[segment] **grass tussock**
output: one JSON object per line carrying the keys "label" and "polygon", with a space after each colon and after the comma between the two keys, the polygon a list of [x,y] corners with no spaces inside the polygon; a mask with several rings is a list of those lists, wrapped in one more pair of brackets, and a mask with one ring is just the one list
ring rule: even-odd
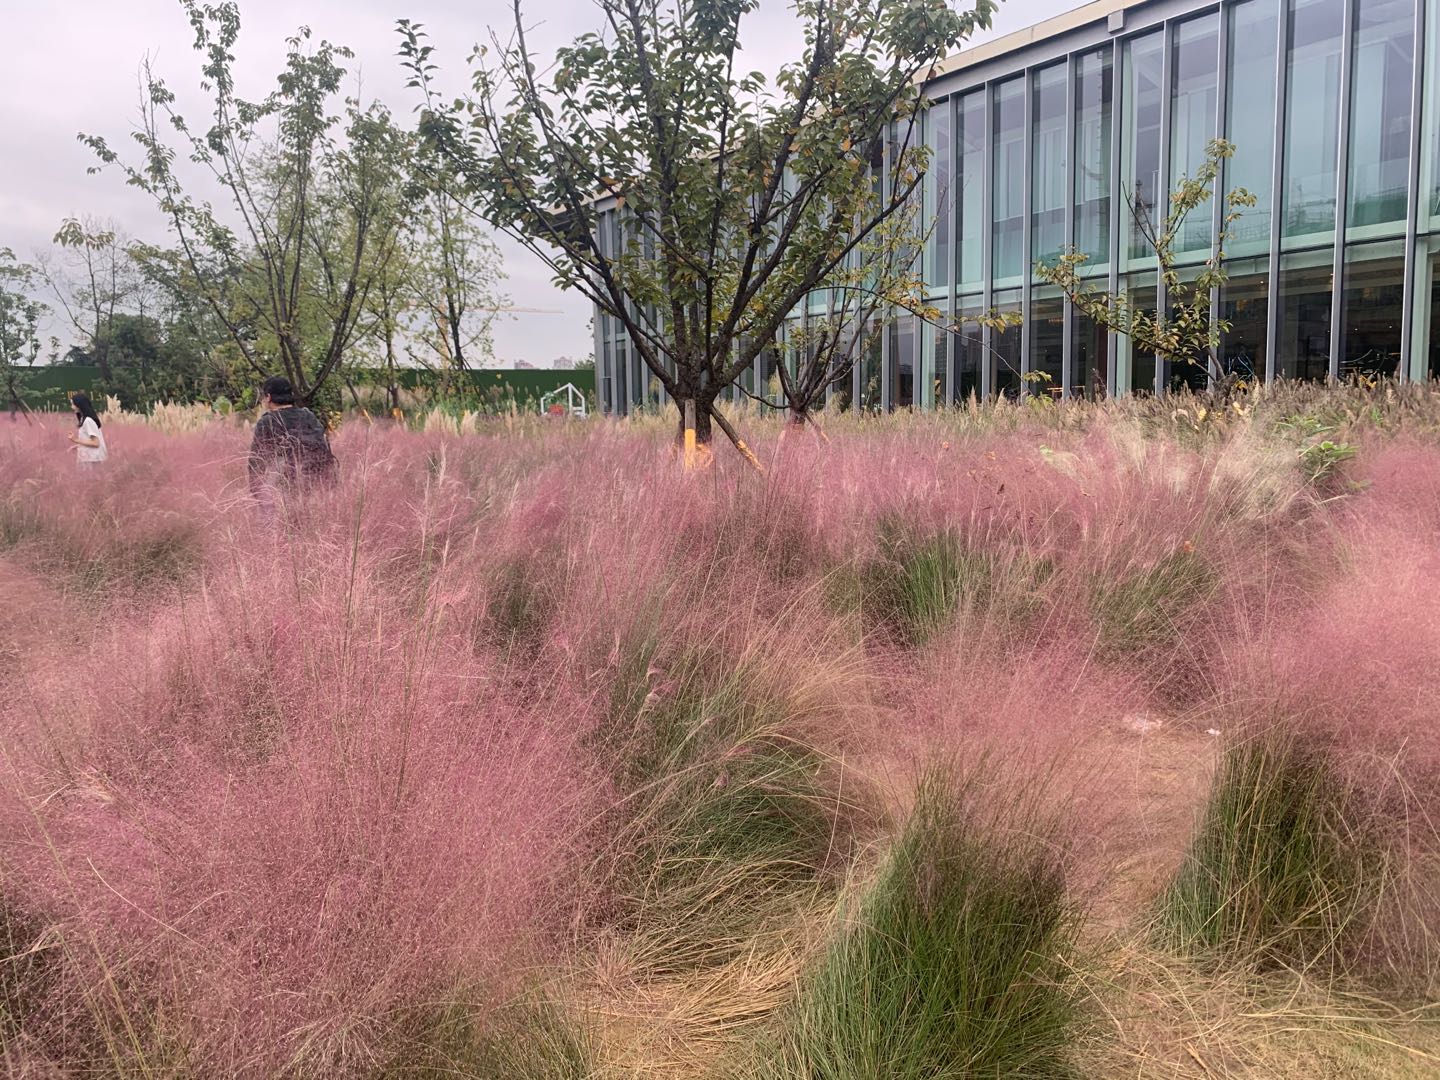
{"label": "grass tussock", "polygon": [[1028,812],[1009,816],[1006,795],[978,787],[966,789],[945,772],[932,772],[923,779],[912,814],[881,870],[816,970],[801,981],[795,1004],[781,1015],[773,1044],[764,1044],[755,1076],[847,1080],[854,1077],[933,1078],[984,1076],[1051,1077],[1067,1075],[1066,1050],[1075,1016],[1068,988],[1066,959],[1073,945],[1078,915],[1067,890],[1063,857]]}
{"label": "grass tussock", "polygon": [[879,526],[876,555],[861,564],[853,594],[867,622],[909,646],[925,645],[958,617],[989,620],[1000,625],[1021,622],[1037,613],[1042,603],[1042,589],[1054,566],[1045,557],[970,540],[951,528],[928,534],[900,520],[887,519]]}
{"label": "grass tussock", "polygon": [[1340,964],[1349,945],[1364,933],[1386,884],[1386,856],[1363,796],[1347,779],[1330,751],[1287,725],[1276,724],[1236,741],[1226,750],[1185,862],[1160,901],[1156,922],[1157,939],[1185,955],[1304,967]]}
{"label": "grass tussock", "polygon": [[373,1073],[375,1080],[590,1080],[599,1076],[594,1039],[581,1020],[545,997],[531,992],[497,1008],[485,1009],[456,1000],[416,1011],[415,1017],[401,1027],[400,1052]]}
{"label": "grass tussock", "polygon": [[627,657],[595,744],[602,760],[610,763],[619,797],[599,871],[616,919],[640,932],[662,935],[667,948],[654,951],[654,975],[699,964],[723,963],[775,920],[786,919],[808,894],[831,887],[846,856],[861,807],[857,792],[846,792],[835,758],[812,740],[817,703],[775,686],[755,656],[732,662],[713,650],[684,650],[670,657],[656,648],[653,637]]}

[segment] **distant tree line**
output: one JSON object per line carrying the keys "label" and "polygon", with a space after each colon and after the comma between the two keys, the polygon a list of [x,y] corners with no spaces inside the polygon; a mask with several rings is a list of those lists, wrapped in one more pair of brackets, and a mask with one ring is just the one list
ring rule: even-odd
{"label": "distant tree line", "polygon": [[[180,0],[193,32],[210,114],[196,123],[180,113],[175,95],[148,61],[142,66],[140,118],[126,153],[98,135],[81,135],[102,168],[118,170],[130,185],[149,195],[170,225],[165,244],[146,243],[125,235],[115,224],[86,217],[64,220],[54,238],[55,251],[26,265],[7,251],[0,258],[0,379],[8,396],[19,399],[18,381],[4,378],[8,367],[41,361],[95,365],[104,387],[127,407],[143,408],[159,401],[242,397],[267,374],[284,373],[310,404],[337,404],[342,386],[380,378],[393,398],[398,394],[398,371],[419,365],[436,372],[441,388],[493,356],[491,328],[506,303],[500,257],[484,226],[451,194],[444,164],[382,106],[344,93],[350,50],[312,38],[307,29],[288,39],[285,63],[272,88],[257,98],[242,96],[232,67],[241,26],[237,4]],[[62,353],[58,337],[43,351],[36,329],[50,314],[74,344]]]}

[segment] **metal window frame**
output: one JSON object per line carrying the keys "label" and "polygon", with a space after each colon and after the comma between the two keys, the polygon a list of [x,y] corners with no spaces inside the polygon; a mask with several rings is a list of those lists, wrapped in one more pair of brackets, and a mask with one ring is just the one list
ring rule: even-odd
{"label": "metal window frame", "polygon": [[[1159,166],[1157,187],[1156,224],[1157,229],[1168,217],[1170,196],[1174,91],[1174,29],[1178,19],[1166,19],[1163,26],[1161,76],[1162,91]],[[1157,318],[1167,311],[1169,297],[1163,272],[1157,258],[1155,271],[1156,307]],[[1168,366],[1157,353],[1154,357],[1155,369],[1153,391],[1157,397],[1164,393],[1168,380]]]}
{"label": "metal window frame", "polygon": [[[1218,18],[1216,111],[1214,139],[1223,139],[1228,133],[1230,15],[1236,5],[1228,4],[1221,6]],[[1222,253],[1220,235],[1226,212],[1226,191],[1228,187],[1229,161],[1222,163],[1216,182],[1220,187],[1212,195],[1211,248],[1211,261],[1218,264]],[[1209,321],[1212,332],[1217,334],[1220,321],[1220,289],[1217,283],[1210,291]],[[1216,387],[1216,377],[1219,366],[1219,346],[1224,343],[1217,340],[1214,364],[1207,373],[1207,387],[1213,391]]]}
{"label": "metal window frame", "polygon": [[[1412,73],[1411,134],[1407,202],[1407,214],[1404,247],[1403,329],[1399,375],[1400,382],[1425,381],[1429,372],[1411,370],[1420,358],[1414,356],[1414,347],[1418,332],[1418,272],[1417,267],[1419,222],[1421,161],[1424,148],[1424,93],[1426,65],[1431,58],[1428,49],[1426,16],[1427,0],[1416,0],[1413,26],[1414,40],[1414,59]],[[1430,72],[1432,78],[1440,78],[1440,72]],[[1440,328],[1431,327],[1431,335],[1440,332]]]}
{"label": "metal window frame", "polygon": [[1345,257],[1347,248],[1350,129],[1351,125],[1356,0],[1342,0],[1341,61],[1338,95],[1339,110],[1336,173],[1335,238],[1332,266],[1329,357],[1328,362],[1328,381],[1338,381],[1344,334]]}
{"label": "metal window frame", "polygon": [[[1123,216],[1118,210],[1122,199],[1121,184],[1123,138],[1121,129],[1121,97],[1124,87],[1124,75],[1123,64],[1128,38],[1118,35],[1112,39],[1112,88],[1110,150],[1109,264],[1107,278],[1107,291],[1112,297],[1119,292],[1121,230],[1120,225]],[[1107,394],[1112,397],[1122,396],[1129,392],[1129,386],[1121,387],[1119,381],[1119,334],[1112,328],[1107,331]]]}
{"label": "metal window frame", "polygon": [[[890,327],[893,323],[894,316],[890,315],[882,325],[881,336],[880,377],[880,396],[879,411],[888,413],[892,407],[892,398],[890,388]],[[892,158],[895,135],[894,123],[892,120],[885,131],[881,149],[881,198],[887,204],[893,193],[893,165]]]}
{"label": "metal window frame", "polygon": [[1030,316],[1033,255],[1033,168],[1035,99],[1040,68],[1028,65],[1024,70],[1023,146],[1022,181],[1024,186],[1022,204],[1021,309],[1020,362],[1021,384],[1019,395],[1024,398],[1028,384],[1024,377],[1031,372],[1032,322]]}
{"label": "metal window frame", "polygon": [[957,348],[958,300],[960,264],[960,201],[957,195],[959,175],[960,108],[961,94],[955,92],[947,98],[945,104],[949,112],[949,204],[947,228],[950,234],[948,305],[946,311],[949,330],[946,336],[946,358],[945,405],[949,406],[956,401],[955,385],[958,377]]}
{"label": "metal window frame", "polygon": [[[1080,54],[1072,51],[1066,60],[1066,104],[1065,108],[1066,138],[1065,199],[1062,245],[1067,249],[1074,246],[1076,218],[1075,211],[1077,166],[1076,162],[1078,110],[1077,82]],[[1061,399],[1068,400],[1071,396],[1074,358],[1073,353],[1074,316],[1073,305],[1068,297],[1062,296],[1062,336]]]}
{"label": "metal window frame", "polygon": [[[984,85],[984,123],[982,183],[981,239],[983,268],[982,307],[987,314],[994,308],[994,218],[995,127],[996,81],[987,81]],[[988,400],[994,396],[996,379],[995,334],[993,327],[987,323],[982,330],[981,398]]]}
{"label": "metal window frame", "polygon": [[1284,160],[1285,124],[1289,110],[1289,76],[1288,49],[1290,25],[1290,0],[1278,0],[1276,59],[1276,107],[1272,154],[1271,215],[1268,260],[1266,348],[1266,382],[1274,384],[1281,376],[1278,360],[1280,321],[1281,250],[1284,217],[1286,208],[1283,186],[1285,181]]}

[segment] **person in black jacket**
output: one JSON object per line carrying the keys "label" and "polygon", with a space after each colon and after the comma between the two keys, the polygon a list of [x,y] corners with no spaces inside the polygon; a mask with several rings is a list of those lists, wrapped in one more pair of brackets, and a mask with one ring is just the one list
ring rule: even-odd
{"label": "person in black jacket", "polygon": [[296,405],[292,386],[286,378],[276,376],[266,379],[261,388],[261,401],[264,411],[254,429],[248,463],[250,491],[265,506],[270,507],[280,493],[332,484],[339,470],[324,425],[308,408]]}

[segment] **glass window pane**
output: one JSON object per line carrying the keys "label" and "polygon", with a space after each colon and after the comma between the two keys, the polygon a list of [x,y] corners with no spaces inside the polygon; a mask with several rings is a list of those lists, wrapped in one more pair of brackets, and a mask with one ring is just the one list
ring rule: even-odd
{"label": "glass window pane", "polygon": [[1037,288],[1032,295],[1030,319],[1030,371],[1042,374],[1047,378],[1031,384],[1032,392],[1040,396],[1059,396],[1063,388],[1063,301],[1058,292]]}
{"label": "glass window pane", "polygon": [[1268,259],[1253,259],[1227,265],[1229,277],[1221,292],[1218,315],[1221,321],[1231,324],[1229,330],[1223,333],[1218,356],[1222,372],[1249,384],[1265,381],[1268,302]]}
{"label": "glass window pane", "polygon": [[1321,382],[1329,376],[1330,329],[1333,277],[1330,250],[1322,251],[1282,257],[1279,284],[1279,335],[1277,343],[1277,375],[1284,378]]}
{"label": "glass window pane", "polygon": [[[1215,136],[1218,99],[1218,16],[1213,14],[1180,23],[1173,32],[1172,58],[1170,189],[1177,189],[1181,176],[1194,176],[1204,163],[1206,146]],[[1188,215],[1176,239],[1175,250],[1178,256],[1190,253],[1202,258],[1208,256],[1211,245],[1211,204],[1205,203]]]}
{"label": "glass window pane", "polygon": [[960,326],[959,330],[951,336],[951,345],[955,352],[955,375],[953,400],[958,404],[980,396],[982,390],[981,375],[985,353],[983,346],[983,328],[974,322],[982,314],[982,298],[979,294],[960,298],[958,306]]}
{"label": "glass window pane", "polygon": [[[767,345],[757,356],[757,381],[756,394],[772,404],[778,399],[780,392],[778,373],[778,351],[775,345]],[[782,343],[779,347],[783,348],[783,328],[779,336]]]}
{"label": "glass window pane", "polygon": [[1104,326],[1095,322],[1082,312],[1076,311],[1073,318],[1072,369],[1070,392],[1073,397],[1095,400],[1104,398],[1107,394],[1109,371],[1109,334]]}
{"label": "glass window pane", "polygon": [[1130,238],[1122,247],[1127,265],[1154,264],[1153,249],[1145,239],[1145,232],[1155,223],[1157,208],[1165,204],[1164,193],[1159,191],[1161,118],[1163,109],[1163,39],[1158,31],[1126,43],[1123,98],[1124,114],[1121,187],[1128,206],[1117,207],[1117,212],[1126,214],[1128,223],[1123,234]]}
{"label": "glass window pane", "polygon": [[1440,378],[1440,242],[1431,239],[1433,253],[1427,263],[1420,263],[1421,273],[1428,277],[1428,284],[1419,290],[1419,302],[1417,306],[1422,345],[1418,352],[1419,356],[1426,358],[1426,369],[1431,379]]}
{"label": "glass window pane", "polygon": [[1226,250],[1237,256],[1268,252],[1273,202],[1272,180],[1276,97],[1276,74],[1275,65],[1279,10],[1274,0],[1249,0],[1230,9],[1229,58],[1226,137],[1235,146],[1235,155],[1227,162],[1225,190],[1244,188],[1257,198],[1256,206],[1247,209],[1235,224]]}
{"label": "glass window pane", "polygon": [[1407,209],[1414,59],[1414,0],[1358,0],[1354,36],[1348,191],[1349,206],[1348,229],[1351,237],[1402,231]]}
{"label": "glass window pane", "polygon": [[1042,260],[1051,264],[1057,262],[1066,245],[1065,218],[1067,174],[1066,161],[1067,132],[1065,119],[1067,70],[1064,65],[1056,65],[1037,73],[1035,77],[1033,107],[1032,172],[1032,240],[1031,263]]}
{"label": "glass window pane", "polygon": [[1291,0],[1287,56],[1289,90],[1285,132],[1284,236],[1305,243],[1323,243],[1332,240],[1335,220],[1336,171],[1338,159],[1339,86],[1343,38],[1343,0]]}
{"label": "glass window pane", "polygon": [[[1426,35],[1428,44],[1425,71],[1426,84],[1425,125],[1423,129],[1429,150],[1421,156],[1426,175],[1422,179],[1421,191],[1428,202],[1431,229],[1440,231],[1440,15],[1427,8]],[[1424,221],[1424,211],[1420,220]]]}
{"label": "glass window pane", "polygon": [[1113,73],[1110,49],[1105,49],[1078,57],[1076,77],[1076,168],[1074,186],[1075,214],[1075,247],[1087,256],[1087,269],[1108,265],[1109,249],[1110,203],[1111,115],[1113,88]]}
{"label": "glass window pane", "polygon": [[926,198],[924,227],[931,230],[925,279],[928,287],[942,290],[949,285],[951,262],[951,230],[953,226],[953,206],[951,172],[951,101],[947,100],[932,107],[926,114],[927,142],[929,149],[929,162],[926,180]]}
{"label": "glass window pane", "polygon": [[993,156],[994,180],[992,253],[993,257],[993,275],[997,283],[1017,284],[1024,270],[1023,231],[1024,196],[1024,78],[1017,78],[995,88],[993,127],[995,152]]}
{"label": "glass window pane", "polygon": [[[1129,336],[1120,335],[1118,341],[1122,373],[1128,369],[1129,375],[1128,385],[1130,392],[1144,394],[1153,393],[1156,374],[1155,355],[1137,350]],[[1132,304],[1138,310],[1152,313],[1156,310],[1157,294],[1154,274],[1136,274],[1127,279],[1123,286]]]}
{"label": "glass window pane", "polygon": [[[1015,325],[992,331],[991,340],[993,352],[987,359],[992,366],[992,391],[995,397],[1018,398],[1023,384],[1021,380],[1021,326]],[[994,309],[997,313],[1018,312],[1022,309],[1019,289],[993,295]]]}
{"label": "glass window pane", "polygon": [[868,325],[861,347],[861,359],[859,365],[858,383],[860,390],[860,406],[863,411],[872,412],[878,411],[881,405],[881,387],[882,333],[881,324],[877,321],[871,321]]}
{"label": "glass window pane", "polygon": [[890,408],[903,408],[911,406],[914,401],[915,342],[914,317],[908,314],[899,316],[892,321],[889,328],[888,388]]}
{"label": "glass window pane", "polygon": [[615,381],[614,400],[616,412],[622,415],[628,412],[628,403],[627,338],[621,337],[615,341],[615,362],[614,373]]}
{"label": "glass window pane", "polygon": [[930,395],[927,404],[937,406],[943,405],[949,400],[948,387],[949,372],[948,351],[951,335],[948,329],[943,325],[937,325],[931,329],[932,353],[930,371]]}
{"label": "glass window pane", "polygon": [[[1197,352],[1162,361],[1162,384],[1173,392],[1187,388],[1197,392],[1204,391],[1208,385],[1210,367],[1208,350],[1202,349]],[[1193,296],[1194,281],[1204,268],[1197,264],[1178,268],[1177,277],[1181,285],[1181,290],[1172,291],[1167,298],[1167,306],[1171,320],[1176,317],[1178,309],[1177,298]]]}
{"label": "glass window pane", "polygon": [[1357,376],[1394,376],[1398,371],[1404,328],[1403,296],[1404,270],[1404,248],[1402,240],[1350,246],[1347,250],[1342,317],[1342,336],[1339,371],[1342,378]]}
{"label": "glass window pane", "polygon": [[983,91],[968,94],[961,100],[958,111],[959,130],[958,139],[960,189],[956,199],[959,216],[959,276],[962,286],[979,288],[983,282],[985,271],[983,264],[983,189],[985,162],[985,104]]}

